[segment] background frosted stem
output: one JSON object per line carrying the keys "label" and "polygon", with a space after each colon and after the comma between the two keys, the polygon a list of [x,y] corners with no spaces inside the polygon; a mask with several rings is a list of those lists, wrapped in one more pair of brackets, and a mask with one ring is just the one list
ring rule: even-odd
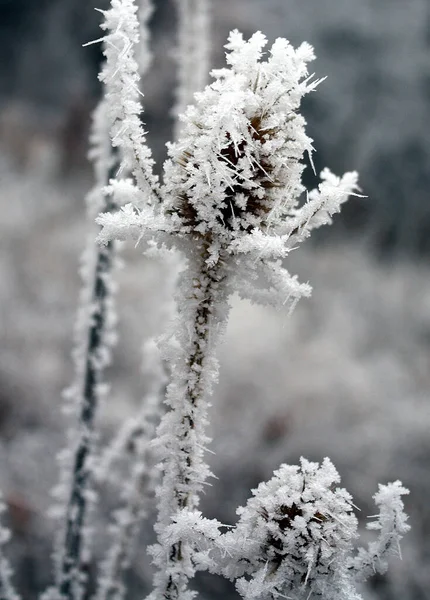
{"label": "background frosted stem", "polygon": [[80,438],[74,454],[71,492],[67,508],[66,523],[65,549],[62,564],[60,586],[60,591],[63,596],[71,599],[76,597],[73,591],[73,582],[79,578],[82,560],[83,530],[87,506],[87,492],[91,477],[89,463],[93,448],[95,421],[96,413],[98,406],[98,387],[102,382],[104,333],[106,326],[106,302],[110,295],[109,287],[106,282],[106,277],[111,270],[114,245],[111,243],[98,251],[97,262],[95,272],[93,295],[95,306],[92,316],[92,322],[88,332],[88,348],[86,362],[84,385],[84,391],[79,419],[80,425]]}
{"label": "background frosted stem", "polygon": [[188,105],[193,102],[194,93],[203,90],[208,81],[208,76],[210,68],[210,5],[209,0],[176,0],[178,20],[177,61],[178,66],[177,77],[178,85],[176,91],[176,103],[173,111],[176,118],[174,136],[176,140],[180,133],[182,125],[178,119],[178,115],[184,113]]}
{"label": "background frosted stem", "polygon": [[[165,370],[154,341],[151,339],[144,344],[144,372],[150,383],[150,389],[144,399],[141,413],[126,423],[127,427],[122,438],[127,447],[128,453],[132,455],[130,465],[120,482],[123,488],[121,496],[122,506],[113,514],[113,523],[110,528],[112,543],[101,565],[97,593],[94,600],[121,600],[125,597],[127,589],[124,583],[124,573],[130,566],[137,538],[142,522],[146,515],[150,492],[153,491],[153,475],[148,465],[151,452],[150,442],[154,436],[156,426],[159,422],[161,401],[165,394],[166,384]],[[105,477],[115,459],[121,459],[126,447],[118,447],[108,453],[107,460],[101,475]]]}
{"label": "background frosted stem", "polygon": [[[96,415],[104,391],[103,382],[103,373],[110,360],[110,350],[115,338],[113,329],[116,319],[113,305],[114,285],[112,278],[117,243],[111,242],[102,248],[95,244],[94,235],[90,235],[84,256],[82,273],[83,287],[76,330],[75,363],[75,381],[68,394],[77,424],[69,433],[70,448],[67,452],[63,476],[63,500],[66,504],[64,517],[65,523],[64,537],[60,543],[57,576],[57,588],[61,597],[73,600],[82,597],[84,580],[83,557],[85,538],[85,524],[91,498],[94,494],[92,482],[92,476]],[[94,216],[101,207],[110,212],[116,206],[103,193],[103,186],[107,185],[115,163],[109,136],[109,123],[107,116],[106,104],[103,100],[95,111],[91,138],[92,146],[90,155],[94,162],[95,184],[87,199],[87,215],[91,231]]]}

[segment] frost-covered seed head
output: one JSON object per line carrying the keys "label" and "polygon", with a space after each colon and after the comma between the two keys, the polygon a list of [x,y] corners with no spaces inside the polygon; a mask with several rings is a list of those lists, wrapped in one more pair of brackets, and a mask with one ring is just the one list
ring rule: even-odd
{"label": "frost-covered seed head", "polygon": [[238,531],[243,538],[251,541],[249,564],[246,568],[247,577],[238,580],[238,589],[246,599],[254,596],[252,590],[258,588],[257,582],[264,576],[266,592],[285,593],[307,588],[306,595],[312,590],[321,594],[327,582],[337,579],[347,556],[352,549],[352,540],[356,537],[357,522],[352,510],[351,496],[343,489],[334,486],[340,481],[338,473],[330,461],[326,458],[321,465],[301,459],[300,466],[282,465],[271,480],[258,486],[245,508],[239,509]]}
{"label": "frost-covered seed head", "polygon": [[178,216],[184,229],[202,236],[215,234],[227,243],[239,235],[252,232],[256,228],[266,228],[268,224],[292,214],[302,191],[301,176],[304,166],[301,162],[304,153],[312,150],[311,140],[305,134],[303,117],[297,112],[302,96],[315,87],[317,82],[309,84],[307,63],[314,58],[312,48],[305,43],[296,50],[284,39],[275,40],[267,61],[262,61],[263,49],[267,42],[265,37],[258,31],[246,43],[238,32],[234,31],[229,37],[227,61],[231,68],[214,71],[215,82],[201,93],[195,95],[196,104],[189,107],[184,117],[184,134],[178,142],[169,146],[170,161],[165,164],[165,179],[167,183],[168,213]]}

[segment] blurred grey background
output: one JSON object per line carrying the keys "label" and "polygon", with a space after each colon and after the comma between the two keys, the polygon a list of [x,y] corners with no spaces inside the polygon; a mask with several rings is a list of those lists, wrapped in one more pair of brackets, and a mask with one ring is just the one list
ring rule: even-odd
{"label": "blurred grey background", "polygon": [[[330,455],[353,495],[364,526],[378,483],[399,478],[412,490],[407,505],[413,529],[403,543],[403,562],[394,561],[387,576],[376,579],[364,590],[365,598],[429,599],[430,391],[430,184],[430,0],[213,0],[212,66],[223,65],[223,45],[231,28],[239,28],[247,37],[259,28],[272,41],[280,35],[297,45],[305,39],[316,48],[315,75],[327,78],[304,103],[309,135],[315,140],[317,171],[327,164],[336,174],[357,168],[365,199],[352,199],[329,227],[291,258],[290,269],[314,287],[313,298],[300,303],[291,318],[235,300],[222,358],[220,383],[214,395],[212,468],[219,478],[204,498],[204,511],[226,523],[235,521],[235,506],[245,502],[251,488],[270,475],[280,462],[296,462],[301,454],[316,461]],[[86,159],[89,116],[98,99],[99,45],[82,48],[83,43],[100,37],[99,16],[90,0],[0,0],[0,303],[1,317],[0,384],[0,483],[9,507],[8,522],[15,535],[9,549],[24,599],[32,599],[50,580],[49,556],[54,525],[46,518],[50,489],[58,477],[54,454],[64,445],[64,418],[61,412],[61,391],[72,379],[72,332],[79,289],[78,260],[86,238],[84,198],[93,178]],[[101,417],[102,438],[108,438],[124,419],[136,412],[146,384],[139,377],[141,339],[163,329],[163,316],[159,311],[167,268],[132,248],[124,249],[125,268],[119,273],[119,343],[109,375],[113,390]],[[146,130],[159,165],[165,157],[165,142],[171,138],[176,18],[174,2],[158,0],[151,24],[154,63],[144,83]],[[150,565],[142,546],[130,575],[130,599],[141,598],[150,583]],[[205,598],[234,597],[234,591],[211,577],[204,580]],[[99,519],[105,525],[118,498],[114,489],[101,504]],[[95,562],[106,541],[100,532],[95,537]],[[308,167],[305,180],[313,188],[316,179]],[[143,542],[151,536],[149,524],[142,533]],[[106,8],[107,0],[94,0],[98,8]]]}

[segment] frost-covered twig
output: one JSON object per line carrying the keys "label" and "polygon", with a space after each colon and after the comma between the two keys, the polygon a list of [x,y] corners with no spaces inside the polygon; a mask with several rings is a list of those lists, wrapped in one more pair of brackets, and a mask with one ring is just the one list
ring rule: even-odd
{"label": "frost-covered twig", "polygon": [[176,59],[178,67],[178,85],[176,91],[176,102],[173,113],[176,116],[174,138],[178,139],[182,126],[178,116],[184,114],[188,105],[192,103],[195,92],[202,91],[207,83],[210,66],[210,17],[209,0],[176,0],[178,19],[178,41],[176,55]]}
{"label": "frost-covered twig", "polygon": [[140,120],[142,109],[139,99],[139,83],[140,79],[139,66],[136,61],[134,52],[139,40],[139,22],[136,15],[138,8],[133,0],[112,0],[110,10],[101,11],[106,19],[101,26],[107,32],[103,39],[106,64],[99,78],[106,84],[106,98],[109,108],[109,117],[112,124],[111,133],[113,146],[121,148],[122,169],[133,174],[142,193],[144,203],[158,202],[159,197],[159,185],[158,178],[153,171],[153,161],[151,152],[146,142],[146,135]]}
{"label": "frost-covered twig", "polygon": [[[0,598],[3,600],[20,600],[20,596],[16,592],[11,580],[13,573],[13,571],[8,560],[5,556],[3,550],[3,546],[7,543],[10,538],[10,532],[0,521]],[[6,508],[1,493],[0,495],[0,518],[3,512],[4,513]]]}

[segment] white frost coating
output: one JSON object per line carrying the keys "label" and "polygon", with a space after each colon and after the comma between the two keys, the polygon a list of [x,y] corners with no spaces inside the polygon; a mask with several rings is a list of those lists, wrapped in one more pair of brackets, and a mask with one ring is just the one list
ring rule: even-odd
{"label": "white frost coating", "polygon": [[387,560],[391,555],[401,556],[400,547],[400,540],[411,527],[406,523],[407,517],[404,512],[404,506],[401,496],[409,494],[409,490],[403,487],[400,481],[384,485],[379,484],[379,490],[374,496],[375,503],[379,509],[379,514],[374,516],[375,520],[367,525],[368,530],[379,531],[378,539],[370,543],[366,549],[360,548],[356,557],[351,561],[350,566],[356,573],[358,580],[364,580],[377,573],[385,573],[388,567]]}
{"label": "white frost coating", "polygon": [[202,91],[207,83],[210,66],[210,27],[209,0],[176,0],[178,20],[178,40],[176,57],[178,68],[178,85],[176,91],[176,102],[173,112],[176,118],[174,139],[177,139],[181,133],[182,125],[178,117],[184,113],[188,105],[192,103],[195,92]]}
{"label": "white frost coating", "polygon": [[[11,580],[13,573],[13,571],[7,558],[4,556],[3,547],[10,539],[10,531],[0,523],[0,598],[3,600],[20,600],[20,596],[16,593]],[[0,518],[6,509],[1,493],[0,494]]]}
{"label": "white frost coating", "polygon": [[138,8],[133,0],[112,0],[110,9],[102,12],[105,18],[104,23],[100,26],[108,32],[104,38],[104,54],[106,58],[106,64],[100,76],[101,81],[106,84],[106,93],[105,97],[109,107],[109,119],[112,124],[111,131],[112,143],[121,149],[122,167],[125,171],[133,174],[144,196],[146,202],[156,201],[159,186],[158,179],[153,172],[153,161],[151,152],[146,142],[146,135],[140,120],[142,109],[139,99],[139,67],[134,55],[135,49],[139,41],[139,24],[136,14]]}

